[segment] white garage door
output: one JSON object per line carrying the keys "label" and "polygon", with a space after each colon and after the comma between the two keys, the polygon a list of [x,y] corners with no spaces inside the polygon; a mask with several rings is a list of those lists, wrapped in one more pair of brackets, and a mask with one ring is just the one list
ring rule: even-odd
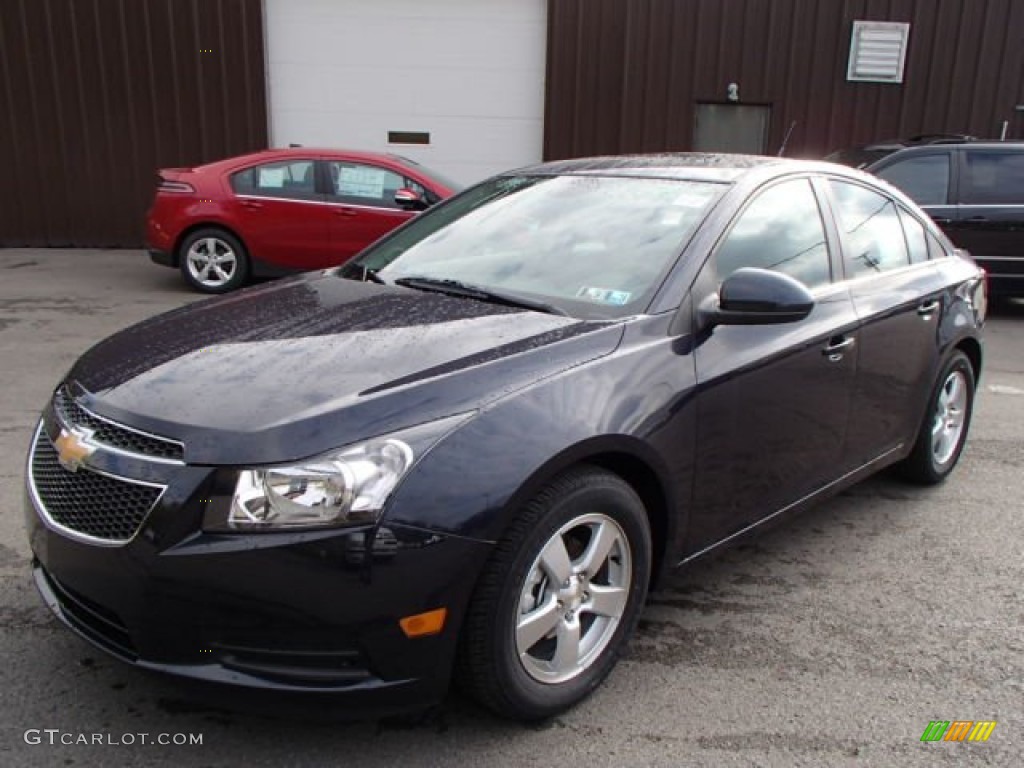
{"label": "white garage door", "polygon": [[267,61],[272,147],[292,143],[393,152],[410,157],[464,183],[541,159],[546,41],[546,0],[266,0]]}

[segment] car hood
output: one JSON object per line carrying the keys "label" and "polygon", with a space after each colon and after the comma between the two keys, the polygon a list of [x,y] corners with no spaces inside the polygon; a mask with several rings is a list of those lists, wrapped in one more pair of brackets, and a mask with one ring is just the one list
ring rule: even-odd
{"label": "car hood", "polygon": [[185,461],[203,464],[271,463],[307,457],[363,438],[477,408],[540,379],[612,351],[621,337],[621,324],[588,322],[474,300],[354,281],[326,273],[277,282],[169,312],[122,331],[93,347],[76,363],[66,379],[81,405],[107,418],[185,443]]}

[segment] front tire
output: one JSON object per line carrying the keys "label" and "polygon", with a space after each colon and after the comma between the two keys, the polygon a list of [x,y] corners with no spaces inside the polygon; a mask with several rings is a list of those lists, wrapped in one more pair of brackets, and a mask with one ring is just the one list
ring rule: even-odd
{"label": "front tire", "polygon": [[182,275],[186,283],[195,290],[210,294],[222,294],[241,287],[247,281],[249,272],[249,259],[244,247],[234,235],[220,228],[204,227],[189,234],[181,243],[178,250],[178,260]]}
{"label": "front tire", "polygon": [[644,506],[634,490],[620,477],[594,467],[578,467],[559,477],[531,500],[498,544],[479,581],[463,629],[458,672],[460,685],[482,704],[501,716],[529,721],[561,713],[590,694],[609,674],[635,628],[646,594],[651,568],[651,535]]}
{"label": "front tire", "polygon": [[958,461],[965,443],[972,415],[975,391],[975,380],[973,368],[967,356],[962,351],[956,350],[941,371],[929,401],[928,410],[911,453],[900,466],[903,475],[913,482],[924,485],[933,485],[941,482],[952,472]]}

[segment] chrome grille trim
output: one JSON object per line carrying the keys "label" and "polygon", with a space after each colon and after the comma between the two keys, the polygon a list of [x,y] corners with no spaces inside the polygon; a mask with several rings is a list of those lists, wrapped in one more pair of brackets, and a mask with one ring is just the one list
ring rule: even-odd
{"label": "chrome grille trim", "polygon": [[[91,442],[105,451],[136,459],[176,466],[183,466],[184,444],[179,441],[157,435],[125,425],[99,415],[77,403],[66,386],[62,386],[54,393],[52,401],[54,415],[59,425],[70,431],[75,427],[85,428],[97,433],[92,436]],[[137,441],[140,439],[149,443],[157,452],[143,452],[129,449],[118,445],[105,438],[120,433]]]}
{"label": "chrome grille trim", "polygon": [[114,539],[99,537],[68,527],[52,517],[41,497],[35,475],[35,462],[40,439],[45,439],[50,442],[44,428],[44,423],[40,421],[32,441],[27,468],[27,486],[32,503],[40,518],[48,528],[62,535],[74,540],[96,546],[113,547],[123,546],[131,542],[143,528],[145,521],[159,503],[168,486],[123,477],[91,468],[81,467],[77,472],[94,474],[112,480],[131,485],[146,487],[158,490],[158,494],[142,515],[138,524],[130,537]]}

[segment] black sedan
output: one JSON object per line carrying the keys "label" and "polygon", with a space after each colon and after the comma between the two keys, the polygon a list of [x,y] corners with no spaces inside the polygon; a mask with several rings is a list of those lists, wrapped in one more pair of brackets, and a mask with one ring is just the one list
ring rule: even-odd
{"label": "black sedan", "polygon": [[56,389],[35,433],[28,462],[26,511],[36,585],[55,614],[86,639],[138,667],[206,681],[215,689],[315,693],[363,712],[423,707],[441,700],[454,677],[483,704],[502,715],[531,720],[560,712],[593,691],[613,667],[636,625],[647,591],[658,576],[895,463],[913,481],[935,484],[950,475],[965,444],[981,363],[985,297],[982,272],[904,195],[870,176],[836,166],[770,158],[675,155],[576,160],[543,165],[489,179],[406,224],[343,267],[261,286],[156,317],[99,343],[77,362]]}

